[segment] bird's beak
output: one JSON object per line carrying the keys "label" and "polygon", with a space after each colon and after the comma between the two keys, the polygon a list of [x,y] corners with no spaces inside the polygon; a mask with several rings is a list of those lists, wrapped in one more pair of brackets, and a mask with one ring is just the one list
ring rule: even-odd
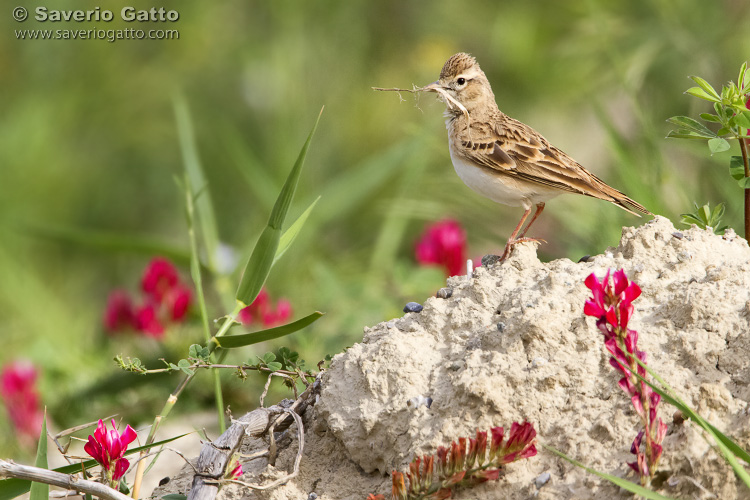
{"label": "bird's beak", "polygon": [[438,91],[438,89],[442,89],[442,86],[441,86],[439,81],[435,81],[421,88],[420,90],[425,91],[439,92]]}

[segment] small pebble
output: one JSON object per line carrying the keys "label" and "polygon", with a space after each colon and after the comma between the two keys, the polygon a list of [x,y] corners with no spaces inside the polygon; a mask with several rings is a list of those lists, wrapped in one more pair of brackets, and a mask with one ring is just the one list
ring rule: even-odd
{"label": "small pebble", "polygon": [[420,304],[415,302],[408,302],[405,306],[403,310],[406,313],[413,312],[418,313],[422,311],[424,307]]}
{"label": "small pebble", "polygon": [[497,327],[498,331],[502,333],[504,331],[506,324],[502,322],[498,322],[497,325]]}
{"label": "small pebble", "polygon": [[678,239],[683,239],[684,237],[683,233],[678,231],[676,231],[672,233],[672,236]]}
{"label": "small pebble", "polygon": [[318,496],[315,492],[311,492],[308,497],[307,500],[315,500],[319,497]]}
{"label": "small pebble", "polygon": [[456,371],[460,370],[465,367],[465,362],[463,361],[455,361],[447,368],[452,371]]}
{"label": "small pebble", "polygon": [[545,472],[541,474],[535,479],[534,483],[537,489],[540,489],[549,482],[550,478],[551,478],[550,473],[546,472]]}
{"label": "small pebble", "polygon": [[679,410],[677,410],[673,415],[673,424],[676,425],[682,425],[686,419],[683,413]]}
{"label": "small pebble", "polygon": [[481,262],[481,266],[486,267],[492,266],[493,265],[500,261],[501,256],[489,254],[482,257]]}
{"label": "small pebble", "polygon": [[163,486],[170,482],[170,477],[164,477],[159,481],[158,486]]}
{"label": "small pebble", "polygon": [[407,407],[411,409],[415,409],[421,406],[425,406],[429,409],[433,401],[431,397],[427,396],[427,397],[421,395],[416,397],[412,398],[407,401]]}
{"label": "small pebble", "polygon": [[437,298],[446,299],[451,297],[454,289],[445,287],[438,290],[439,291],[435,294]]}
{"label": "small pebble", "polygon": [[545,358],[541,357],[537,357],[532,360],[532,368],[537,368],[546,365],[548,361]]}
{"label": "small pebble", "polygon": [[578,263],[586,263],[591,261],[592,260],[590,255],[585,255],[579,259]]}

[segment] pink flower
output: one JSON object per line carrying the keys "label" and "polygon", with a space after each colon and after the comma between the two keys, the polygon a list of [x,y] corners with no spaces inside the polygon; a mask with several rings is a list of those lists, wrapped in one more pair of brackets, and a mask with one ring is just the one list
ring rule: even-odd
{"label": "pink flower", "polygon": [[592,291],[592,297],[584,303],[584,314],[606,320],[612,327],[626,328],[634,310],[632,302],[640,296],[641,290],[637,284],[629,281],[623,269],[615,272],[610,281],[610,270],[606,273],[605,277],[600,281],[593,273],[586,278],[584,284]]}
{"label": "pink flower", "polygon": [[144,271],[141,283],[142,290],[153,298],[157,303],[161,303],[165,295],[178,283],[179,279],[177,271],[173,264],[167,259],[160,257],[155,257],[148,265]]}
{"label": "pink flower", "polygon": [[232,480],[238,480],[243,473],[242,464],[238,462],[237,463],[236,465],[227,477],[227,479]]}
{"label": "pink flower", "polygon": [[192,291],[181,282],[176,267],[168,260],[161,257],[155,257],[147,266],[142,277],[141,286],[144,296],[142,305],[135,307],[126,292],[117,290],[110,295],[105,311],[104,320],[105,329],[110,332],[114,332],[132,327],[136,331],[153,338],[161,339],[167,327],[172,323],[184,321],[187,316],[192,300]]}
{"label": "pink flower", "polygon": [[418,262],[423,265],[429,265],[436,264],[444,267],[447,275],[452,276],[460,274],[464,267],[466,260],[466,235],[459,223],[453,220],[443,220],[432,225],[427,228],[415,246],[415,255]]}
{"label": "pink flower", "polygon": [[192,295],[191,290],[179,283],[166,293],[164,302],[170,314],[170,320],[178,322],[183,320],[186,315],[191,302]]}
{"label": "pink flower", "polygon": [[35,386],[37,372],[34,366],[28,361],[14,361],[4,367],[0,376],[0,394],[7,409],[11,421],[17,433],[17,437],[24,447],[31,448],[38,438],[41,430],[43,417],[40,407],[39,396]]}
{"label": "pink flower", "polygon": [[137,309],[135,315],[135,323],[136,329],[146,335],[160,340],[164,335],[165,329],[158,317],[157,312],[157,306],[152,303],[146,303]]}
{"label": "pink flower", "polygon": [[123,458],[129,444],[135,440],[137,436],[134,430],[128,425],[122,435],[117,431],[116,425],[114,420],[112,420],[112,430],[108,431],[101,418],[93,435],[88,437],[88,441],[83,449],[98,462],[104,469],[110,482],[116,482],[124,475],[129,466],[129,461]]}
{"label": "pink flower", "polygon": [[269,328],[286,322],[292,315],[292,307],[289,301],[285,299],[279,299],[275,307],[272,302],[268,293],[264,287],[258,295],[252,304],[240,310],[236,318],[241,324],[246,326],[251,324],[255,320],[259,320],[265,328]]}
{"label": "pink flower", "polygon": [[115,333],[122,330],[135,327],[135,313],[133,305],[129,295],[124,290],[115,290],[109,295],[104,316],[104,325],[106,330],[111,333]]}
{"label": "pink flower", "polygon": [[666,434],[666,426],[657,415],[657,410],[661,397],[632,373],[634,371],[645,379],[647,372],[637,361],[646,363],[646,353],[637,349],[638,332],[627,327],[634,312],[633,301],[641,295],[640,287],[628,279],[622,268],[610,276],[610,270],[600,282],[593,273],[586,278],[585,285],[592,291],[592,296],[584,304],[584,314],[598,318],[596,325],[605,338],[604,346],[612,356],[609,361],[611,366],[624,375],[618,382],[619,387],[628,394],[636,414],[640,417],[643,428],[635,438],[630,450],[636,457],[636,461],[627,464],[639,475],[644,486],[649,482],[654,473],[662,452],[661,444]]}

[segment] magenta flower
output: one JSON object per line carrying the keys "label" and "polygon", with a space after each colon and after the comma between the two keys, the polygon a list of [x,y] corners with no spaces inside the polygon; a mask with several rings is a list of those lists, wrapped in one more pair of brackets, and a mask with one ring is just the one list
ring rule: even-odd
{"label": "magenta flower", "polygon": [[109,482],[112,484],[116,483],[125,473],[129,466],[129,461],[124,458],[124,454],[129,444],[135,440],[137,436],[135,431],[128,425],[122,435],[117,430],[116,425],[114,420],[112,420],[112,430],[108,431],[102,420],[100,419],[93,436],[90,435],[84,449],[92,457],[102,466]]}
{"label": "magenta flower", "polygon": [[627,327],[634,312],[632,302],[640,296],[641,290],[639,286],[629,280],[623,270],[618,270],[612,276],[610,281],[610,270],[600,282],[593,273],[586,278],[585,285],[592,291],[592,297],[584,304],[584,314],[597,318],[597,327],[605,338],[604,346],[611,355],[610,365],[624,376],[618,382],[619,387],[629,396],[635,411],[641,419],[643,428],[636,437],[631,447],[631,451],[636,457],[636,461],[627,464],[640,475],[642,485],[646,485],[654,474],[663,449],[661,444],[666,434],[667,427],[657,415],[657,408],[661,399],[658,393],[653,392],[649,386],[634,375],[633,371],[645,379],[648,373],[636,360],[646,364],[646,353],[637,349],[638,332]]}
{"label": "magenta flower", "polygon": [[39,436],[41,430],[43,417],[40,407],[40,398],[36,388],[37,370],[29,361],[14,361],[4,367],[0,376],[0,394],[5,405],[19,441],[24,448],[32,448]]}
{"label": "magenta flower", "polygon": [[248,306],[239,311],[236,319],[243,325],[247,326],[258,320],[267,328],[279,325],[285,323],[292,315],[292,307],[289,301],[285,299],[279,299],[275,306],[274,306],[268,293],[264,287],[260,292],[254,301]]}
{"label": "magenta flower", "polygon": [[145,335],[156,339],[160,339],[163,337],[165,330],[164,326],[158,316],[158,312],[157,305],[152,303],[146,303],[137,309],[135,313],[135,326],[137,330]]}
{"label": "magenta flower", "polygon": [[227,475],[227,479],[232,480],[239,480],[243,473],[242,464],[238,462],[237,463],[233,470]]}
{"label": "magenta flower", "polygon": [[415,255],[418,262],[423,265],[440,265],[445,269],[447,276],[453,276],[461,274],[466,262],[466,233],[459,223],[453,220],[442,220],[426,228],[420,239],[415,245]]}
{"label": "magenta flower", "polygon": [[127,292],[120,290],[114,290],[108,298],[104,316],[104,325],[106,330],[111,333],[115,333],[126,329],[135,327],[135,311],[130,297]]}
{"label": "magenta flower", "polygon": [[[488,432],[477,430],[475,439],[462,437],[451,443],[449,447],[439,446],[435,454],[415,458],[409,465],[409,471],[405,473],[392,471],[392,498],[400,500],[417,499],[415,498],[437,500],[451,498],[455,488],[473,486],[491,480],[499,479],[502,467],[514,461],[534,456],[537,452],[534,443],[536,433],[532,424],[525,422],[520,424],[513,422],[507,442],[503,445],[503,427],[490,428],[491,440],[489,455],[487,452]],[[380,500],[382,496],[370,495],[368,500]]]}
{"label": "magenta flower", "polygon": [[192,293],[190,289],[179,283],[166,293],[164,302],[169,312],[170,320],[178,322],[184,319],[188,311],[192,297]]}
{"label": "magenta flower", "polygon": [[191,289],[182,283],[176,268],[169,260],[161,257],[156,257],[147,265],[141,280],[141,287],[143,292],[142,303],[136,307],[126,292],[117,290],[110,294],[104,316],[104,327],[109,332],[115,332],[131,328],[137,332],[152,338],[161,339],[170,324],[182,322],[186,319],[192,300],[192,294]]}
{"label": "magenta flower", "polygon": [[161,257],[156,257],[149,263],[144,272],[141,282],[141,286],[143,291],[153,297],[156,302],[161,303],[164,297],[172,288],[178,284],[179,278],[176,268],[169,260]]}

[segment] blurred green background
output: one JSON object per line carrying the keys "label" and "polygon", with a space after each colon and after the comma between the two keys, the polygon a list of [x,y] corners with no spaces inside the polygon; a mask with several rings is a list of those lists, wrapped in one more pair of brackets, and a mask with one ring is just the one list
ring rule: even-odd
{"label": "blurred green background", "polygon": [[[231,354],[237,363],[279,345],[290,345],[311,366],[361,339],[362,327],[398,316],[406,300],[423,301],[445,282],[442,270],[416,266],[412,247],[426,224],[450,216],[467,228],[470,257],[500,252],[522,210],[498,205],[473,194],[455,175],[448,154],[441,104],[432,97],[373,92],[370,87],[409,87],[434,81],[447,57],[461,50],[475,55],[492,83],[501,110],[529,124],[608,183],[676,223],[694,202],[727,202],[726,224],[741,230],[741,191],[726,173],[730,153],[710,157],[704,143],[666,140],[668,117],[709,111],[709,104],[682,94],[691,84],[687,75],[701,75],[716,87],[733,78],[750,53],[750,5],[746,0],[537,1],[400,2],[396,0],[164,2],[134,2],[135,8],[166,7],[180,12],[179,22],[163,24],[14,22],[9,11],[0,13],[0,242],[0,363],[25,357],[41,368],[40,391],[58,429],[118,412],[133,423],[149,423],[181,376],[147,378],[119,373],[111,358],[118,352],[154,362],[159,356],[183,357],[188,345],[203,338],[196,321],[168,332],[164,344],[133,336],[107,338],[100,320],[108,293],[116,287],[137,291],[139,276],[152,254],[92,246],[94,233],[102,231],[188,248],[183,198],[173,179],[183,169],[172,99],[181,95],[190,109],[197,145],[218,219],[221,240],[245,256],[264,225],[277,194],[322,106],[326,105],[288,221],[297,217],[318,195],[323,196],[299,238],[272,272],[267,287],[273,298],[287,297],[299,317],[317,309],[328,314],[310,328],[276,343]],[[645,223],[610,204],[583,197],[565,196],[552,200],[531,233],[550,242],[538,250],[543,260],[600,253],[618,242],[622,226]],[[179,40],[16,40],[14,29],[143,28],[179,29]],[[256,406],[262,377],[242,382],[225,373],[226,400],[237,414]],[[210,377],[204,373],[173,412],[179,418],[212,405]],[[125,0],[104,2],[57,0],[53,4],[23,2],[61,9],[108,8],[118,17]],[[18,453],[5,412],[0,417],[0,455]],[[211,315],[224,315],[237,280],[233,276],[228,296],[209,292]],[[81,229],[78,244],[39,235],[39,229]]]}

